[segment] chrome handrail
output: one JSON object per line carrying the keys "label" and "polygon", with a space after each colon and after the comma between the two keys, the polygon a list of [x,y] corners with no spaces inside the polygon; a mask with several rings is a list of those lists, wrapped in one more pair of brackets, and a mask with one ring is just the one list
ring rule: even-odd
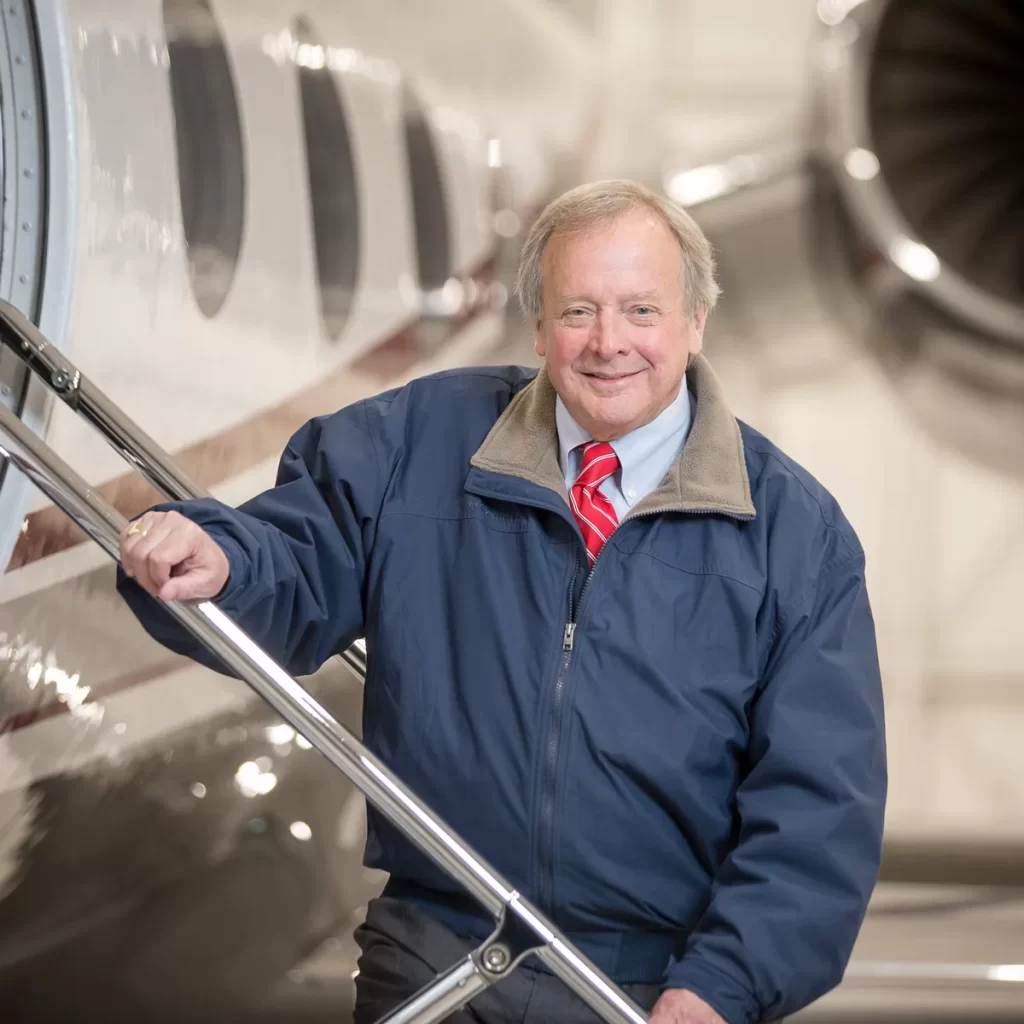
{"label": "chrome handrail", "polygon": [[[460,838],[450,830],[356,738],[210,600],[194,604],[164,603],[166,610],[229,667],[354,784],[384,814],[442,868],[451,874],[497,918],[491,938],[384,1019],[389,1024],[435,1024],[516,968],[528,954],[534,954],[609,1024],[643,1024],[647,1016]],[[128,521],[9,410],[0,404],[0,452],[96,542],[114,560],[119,561],[119,536]],[[0,302],[0,337],[35,369],[48,366],[59,377],[66,373],[75,397],[71,407],[88,416],[118,450],[128,445],[131,461],[162,481],[180,487],[187,478],[173,469],[170,458],[132,424],[124,414],[45,341],[33,325],[9,306]],[[65,387],[51,378],[51,387]]]}
{"label": "chrome handrail", "polygon": [[[116,405],[54,346],[22,312],[8,302],[0,300],[0,342],[16,354],[45,385],[71,409],[90,423],[117,452],[160,492],[174,500],[211,497],[210,493],[192,478],[137,424]],[[359,639],[339,656],[365,681],[366,668],[365,640]]]}

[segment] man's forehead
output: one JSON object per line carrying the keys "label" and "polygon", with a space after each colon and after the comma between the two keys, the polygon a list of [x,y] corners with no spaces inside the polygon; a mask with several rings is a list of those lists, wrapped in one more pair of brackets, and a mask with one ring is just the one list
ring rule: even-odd
{"label": "man's forehead", "polygon": [[[629,290],[616,294],[616,298],[621,301],[634,301],[653,300],[662,296],[662,289],[653,288],[641,290]],[[553,297],[558,301],[589,300],[592,296],[587,292],[568,292],[564,294],[557,294]]]}
{"label": "man's forehead", "polygon": [[548,285],[558,291],[573,292],[582,287],[590,287],[595,280],[616,281],[617,287],[639,294],[658,291],[677,278],[681,268],[681,254],[673,239],[666,243],[634,237],[630,238],[609,238],[606,245],[599,239],[552,240],[544,254],[542,275]]}
{"label": "man's forehead", "polygon": [[574,230],[557,232],[548,239],[542,254],[545,268],[566,263],[567,258],[578,260],[613,258],[619,256],[639,252],[659,262],[670,260],[675,264],[681,257],[677,240],[669,228],[654,215],[636,212],[607,221],[602,221]]}

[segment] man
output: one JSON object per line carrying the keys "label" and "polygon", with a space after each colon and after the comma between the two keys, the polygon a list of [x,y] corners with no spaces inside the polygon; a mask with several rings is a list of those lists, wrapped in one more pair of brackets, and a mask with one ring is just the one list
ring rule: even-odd
{"label": "man", "polygon": [[[886,782],[882,696],[861,546],[835,502],[817,482],[758,433],[734,420],[701,350],[705,321],[718,296],[709,244],[686,213],[632,182],[604,182],[570,191],[544,210],[525,244],[517,288],[546,368],[476,368],[428,377],[307,424],[283,453],[277,486],[234,511],[212,500],[163,505],[126,530],[123,564],[144,590],[165,600],[212,598],[295,673],[309,673],[361,634],[368,639],[364,742],[661,1024],[736,1024],[781,1019],[839,982],[878,873]],[[357,1024],[382,1016],[488,934],[493,921],[371,808],[366,861],[391,875],[360,931]],[[508,978],[455,1017],[459,1021],[586,1021],[594,1018],[553,976],[537,969]],[[121,589],[154,636],[176,649],[215,665],[129,582]]]}

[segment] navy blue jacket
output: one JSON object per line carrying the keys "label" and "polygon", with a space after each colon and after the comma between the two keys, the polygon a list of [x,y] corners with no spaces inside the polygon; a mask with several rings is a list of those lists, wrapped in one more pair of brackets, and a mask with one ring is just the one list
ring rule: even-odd
{"label": "navy blue jacket", "polygon": [[[775,1019],[798,1009],[840,982],[879,869],[886,780],[882,691],[861,546],[835,501],[812,477],[728,411],[710,366],[700,357],[687,374],[697,407],[689,439],[664,483],[626,516],[588,574],[583,540],[568,506],[557,454],[553,388],[545,373],[511,367],[462,370],[423,379],[306,424],[286,447],[275,487],[234,510],[213,500],[167,504],[202,524],[227,551],[231,577],[217,603],[295,674],[308,674],[363,634],[368,644],[363,740],[430,806],[617,982],[655,982],[696,991],[732,1024]],[[366,863],[390,872],[389,892],[419,903],[461,933],[484,937],[493,923],[383,817],[370,810]],[[149,631],[167,646],[218,667],[133,582],[118,585]]]}

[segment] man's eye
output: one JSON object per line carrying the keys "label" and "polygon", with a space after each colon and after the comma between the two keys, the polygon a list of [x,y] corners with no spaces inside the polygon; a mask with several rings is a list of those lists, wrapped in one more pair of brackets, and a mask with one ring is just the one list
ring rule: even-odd
{"label": "man's eye", "polygon": [[566,316],[573,318],[578,318],[587,315],[588,310],[581,308],[571,308],[566,312]]}
{"label": "man's eye", "polygon": [[634,313],[641,316],[647,316],[654,313],[654,309],[649,306],[639,306],[634,308]]}

